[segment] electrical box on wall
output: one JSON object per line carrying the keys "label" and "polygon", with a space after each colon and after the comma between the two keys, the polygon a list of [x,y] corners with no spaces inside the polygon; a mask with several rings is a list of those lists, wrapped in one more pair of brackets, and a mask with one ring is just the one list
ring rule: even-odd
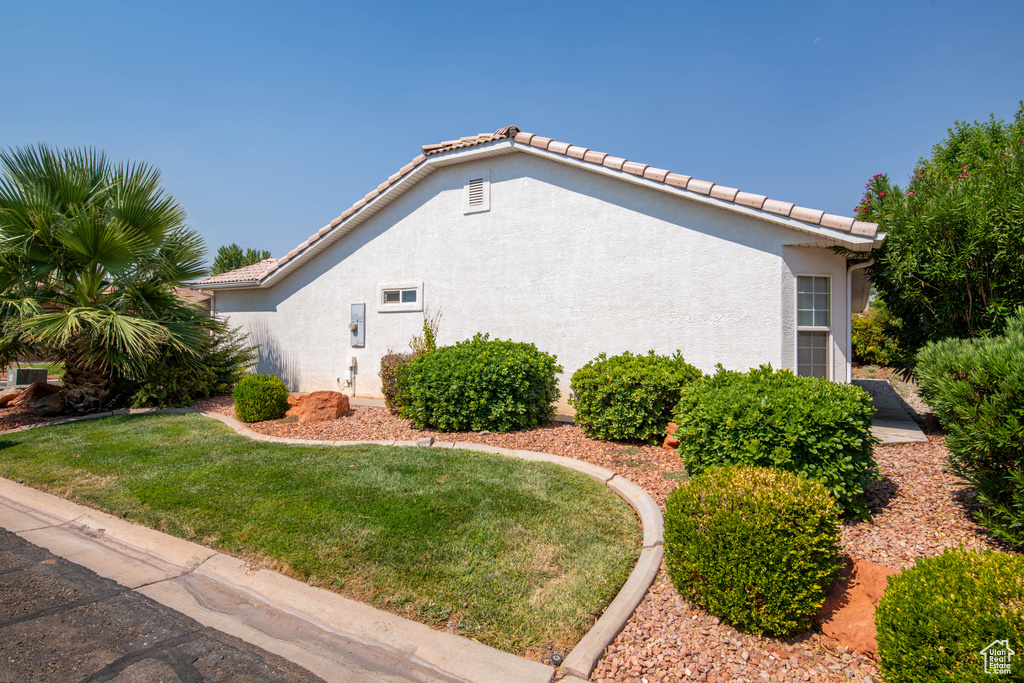
{"label": "electrical box on wall", "polygon": [[350,340],[351,347],[363,347],[365,343],[365,318],[366,304],[351,304]]}

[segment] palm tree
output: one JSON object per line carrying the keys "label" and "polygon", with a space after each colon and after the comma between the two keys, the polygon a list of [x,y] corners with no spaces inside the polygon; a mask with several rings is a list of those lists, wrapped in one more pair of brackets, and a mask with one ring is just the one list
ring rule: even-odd
{"label": "palm tree", "polygon": [[74,413],[95,412],[113,403],[118,378],[137,378],[161,351],[170,348],[182,354],[197,355],[202,345],[204,316],[199,309],[176,296],[173,288],[204,274],[202,237],[186,226],[186,210],[160,187],[160,170],[144,162],[112,164],[103,152],[92,149],[59,150],[40,145],[0,152],[0,363],[5,364],[27,352],[63,360],[66,407]]}

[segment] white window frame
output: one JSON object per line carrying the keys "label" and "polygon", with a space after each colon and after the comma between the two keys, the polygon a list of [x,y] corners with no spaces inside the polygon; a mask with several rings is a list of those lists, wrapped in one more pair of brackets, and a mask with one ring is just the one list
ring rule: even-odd
{"label": "white window frame", "polygon": [[[490,210],[490,169],[483,169],[478,171],[465,173],[464,177],[463,204],[463,213],[468,215],[474,213],[486,212]],[[482,196],[479,202],[472,206],[470,202],[471,186],[474,182],[478,182],[482,184],[481,190]]]}
{"label": "white window frame", "polygon": [[[835,311],[834,301],[835,297],[834,284],[835,279],[831,274],[815,273],[798,273],[796,277],[794,289],[794,305],[793,312],[796,325],[796,333],[794,353],[794,374],[800,374],[799,352],[800,332],[826,332],[826,374],[825,379],[832,381],[834,373],[834,343],[833,330]],[[817,278],[826,278],[829,282],[829,326],[799,325],[799,279],[804,277]]]}
{"label": "white window frame", "polygon": [[[378,284],[377,309],[379,313],[423,311],[423,281],[405,281]],[[416,291],[416,302],[402,303],[401,301],[394,303],[385,303],[385,292],[393,292]]]}

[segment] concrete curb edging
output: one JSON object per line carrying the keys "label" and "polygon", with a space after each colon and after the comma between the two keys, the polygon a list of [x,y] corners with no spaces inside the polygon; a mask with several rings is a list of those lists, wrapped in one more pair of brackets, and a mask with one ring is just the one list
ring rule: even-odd
{"label": "concrete curb edging", "polygon": [[[9,433],[91,419],[120,415],[156,413],[196,414],[222,422],[238,434],[257,441],[297,445],[326,446],[370,445],[424,447],[471,450],[502,455],[535,462],[550,462],[581,472],[608,486],[634,509],[641,522],[643,533],[642,549],[638,561],[623,587],[596,623],[565,658],[559,670],[560,674],[587,679],[608,646],[623,629],[656,577],[663,557],[663,517],[656,503],[647,492],[633,482],[605,468],[563,456],[531,451],[509,449],[468,442],[440,442],[428,437],[413,441],[327,441],[269,436],[253,431],[235,418],[217,412],[175,408],[159,409],[147,408],[115,411],[68,418],[11,429]],[[171,563],[194,569],[219,554],[181,539],[173,539],[178,542],[170,547],[179,549]],[[116,520],[125,525],[129,524],[107,514],[89,510],[86,514],[78,516],[70,523],[85,527],[92,521],[104,521],[108,529]],[[141,532],[131,532],[129,541],[117,540],[132,550],[153,555],[152,551],[143,550],[132,542],[138,537],[140,546],[149,546],[147,533],[164,535],[147,529]],[[378,634],[372,628],[361,631],[361,637],[394,646],[395,633],[388,628]],[[196,564],[196,557],[203,549],[212,554]],[[428,653],[422,659],[432,665],[438,665]],[[69,511],[80,506],[64,502]],[[45,513],[41,508],[29,503],[30,507]],[[447,656],[441,666],[452,663]],[[549,680],[555,675],[551,667],[545,666],[551,673]],[[428,630],[429,628],[415,622],[409,622]],[[37,491],[38,496],[53,497]],[[0,488],[0,497],[7,491]],[[182,554],[189,557],[182,563]],[[225,575],[224,580],[234,583]]]}

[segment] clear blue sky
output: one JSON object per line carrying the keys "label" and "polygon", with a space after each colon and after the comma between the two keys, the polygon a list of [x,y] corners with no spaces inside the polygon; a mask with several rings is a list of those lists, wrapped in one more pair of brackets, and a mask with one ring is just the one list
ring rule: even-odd
{"label": "clear blue sky", "polygon": [[165,186],[189,211],[191,224],[205,236],[211,253],[230,241],[282,256],[418,154],[420,145],[515,125],[524,130],[836,214],[851,215],[866,179],[882,171],[901,181],[956,120],[1011,118],[1024,94],[1024,1],[900,0],[889,2],[361,2],[0,2],[0,148],[32,144],[103,147],[114,159],[145,159],[163,169]]}

